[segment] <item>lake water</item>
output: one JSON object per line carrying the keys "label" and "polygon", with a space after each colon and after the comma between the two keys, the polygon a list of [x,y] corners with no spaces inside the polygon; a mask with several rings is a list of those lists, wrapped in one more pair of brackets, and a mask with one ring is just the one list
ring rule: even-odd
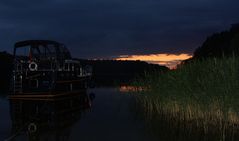
{"label": "lake water", "polygon": [[[40,131],[43,132],[37,137],[29,137],[26,131],[22,131],[13,138],[17,141],[36,140],[56,140],[79,141],[77,140],[86,141],[100,141],[98,140],[111,141],[150,141],[154,140],[147,133],[143,121],[137,120],[135,118],[132,111],[130,110],[131,96],[126,92],[120,91],[116,88],[98,88],[94,89],[90,89],[88,93],[94,93],[96,97],[93,101],[91,110],[87,110],[79,114],[72,112],[70,116],[66,115],[60,116],[63,118],[55,117],[53,121],[52,119],[45,118],[45,122],[42,117],[40,121],[47,124],[48,129]],[[13,124],[19,126],[18,120],[24,116],[11,113],[10,102],[6,99],[2,98],[0,101],[0,141],[4,140],[14,133],[12,128]],[[15,116],[16,118],[11,121],[11,116]],[[42,116],[40,111],[37,116]],[[30,119],[27,116],[23,118]],[[58,128],[49,128],[54,126]],[[53,112],[50,114],[54,114],[57,112]],[[66,117],[66,120],[63,119]],[[72,120],[74,116],[74,120]]]}

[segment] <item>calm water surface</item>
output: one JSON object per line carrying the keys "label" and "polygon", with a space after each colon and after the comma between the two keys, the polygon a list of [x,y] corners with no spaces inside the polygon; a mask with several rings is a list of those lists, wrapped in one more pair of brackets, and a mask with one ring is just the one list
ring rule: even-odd
{"label": "calm water surface", "polygon": [[[27,136],[26,131],[22,131],[20,134],[15,137],[15,141],[37,140],[53,140],[76,141],[80,140],[83,141],[96,141],[100,140],[109,141],[124,141],[122,140],[131,141],[144,141],[153,140],[147,133],[144,126],[143,122],[136,120],[130,110],[129,105],[131,101],[130,95],[126,94],[125,92],[121,92],[115,88],[98,88],[89,90],[89,93],[93,92],[96,97],[93,102],[91,110],[87,110],[83,112],[74,113],[74,112],[65,114],[65,116],[58,117],[53,120],[46,118],[47,122],[41,119],[41,122],[47,123],[47,126],[55,126],[57,122],[57,127],[61,128],[64,127],[64,129],[53,129],[55,128],[45,130],[43,129],[44,134],[37,137],[31,137]],[[13,122],[10,115],[10,102],[6,99],[1,98],[0,101],[0,114],[1,118],[0,123],[0,141],[1,141],[12,135],[12,128]],[[15,114],[11,114],[14,115],[18,120],[19,115]],[[45,111],[49,110],[49,107],[46,108]],[[58,126],[59,123],[62,123],[62,125]],[[40,114],[37,116],[41,116],[41,112]],[[52,122],[56,122],[53,125]],[[16,123],[16,120],[13,121]]]}

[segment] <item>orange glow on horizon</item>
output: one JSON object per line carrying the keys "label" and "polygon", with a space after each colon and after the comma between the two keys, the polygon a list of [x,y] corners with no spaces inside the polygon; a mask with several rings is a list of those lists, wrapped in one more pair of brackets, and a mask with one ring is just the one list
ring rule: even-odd
{"label": "orange glow on horizon", "polygon": [[192,57],[192,55],[184,53],[180,54],[157,54],[141,55],[124,55],[120,56],[115,60],[131,60],[133,61],[138,60],[143,61],[154,64],[158,64],[161,65],[166,66],[172,69],[176,67],[181,61],[188,59]]}

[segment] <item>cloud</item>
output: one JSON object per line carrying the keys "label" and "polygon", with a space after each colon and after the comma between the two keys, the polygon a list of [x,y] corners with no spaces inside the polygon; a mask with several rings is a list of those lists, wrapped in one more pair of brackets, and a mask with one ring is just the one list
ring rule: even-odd
{"label": "cloud", "polygon": [[124,54],[135,54],[172,53],[192,53],[205,39],[209,35],[215,32],[230,28],[230,24],[238,21],[238,17],[235,13],[239,13],[238,5],[239,1],[233,0],[196,0],[198,1],[187,0],[97,0],[86,1],[80,0],[45,0],[41,1],[23,0],[1,0],[0,5],[0,50],[4,50],[11,51],[11,48],[15,41],[29,39],[49,39],[58,41],[66,44],[73,53],[74,56],[85,58],[101,58],[114,56],[118,56]]}

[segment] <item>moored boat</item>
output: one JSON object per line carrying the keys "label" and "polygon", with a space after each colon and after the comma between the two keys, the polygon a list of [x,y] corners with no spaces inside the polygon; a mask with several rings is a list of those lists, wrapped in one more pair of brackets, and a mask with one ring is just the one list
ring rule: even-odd
{"label": "moored boat", "polygon": [[27,41],[16,42],[14,49],[14,61],[13,80],[12,84],[13,92],[10,98],[18,99],[27,98],[31,99],[36,98],[49,98],[60,97],[77,93],[87,90],[88,84],[92,75],[92,71],[91,67],[87,66],[82,66],[79,60],[72,58],[70,53],[68,49],[62,44],[54,41],[44,40],[27,40]]}

